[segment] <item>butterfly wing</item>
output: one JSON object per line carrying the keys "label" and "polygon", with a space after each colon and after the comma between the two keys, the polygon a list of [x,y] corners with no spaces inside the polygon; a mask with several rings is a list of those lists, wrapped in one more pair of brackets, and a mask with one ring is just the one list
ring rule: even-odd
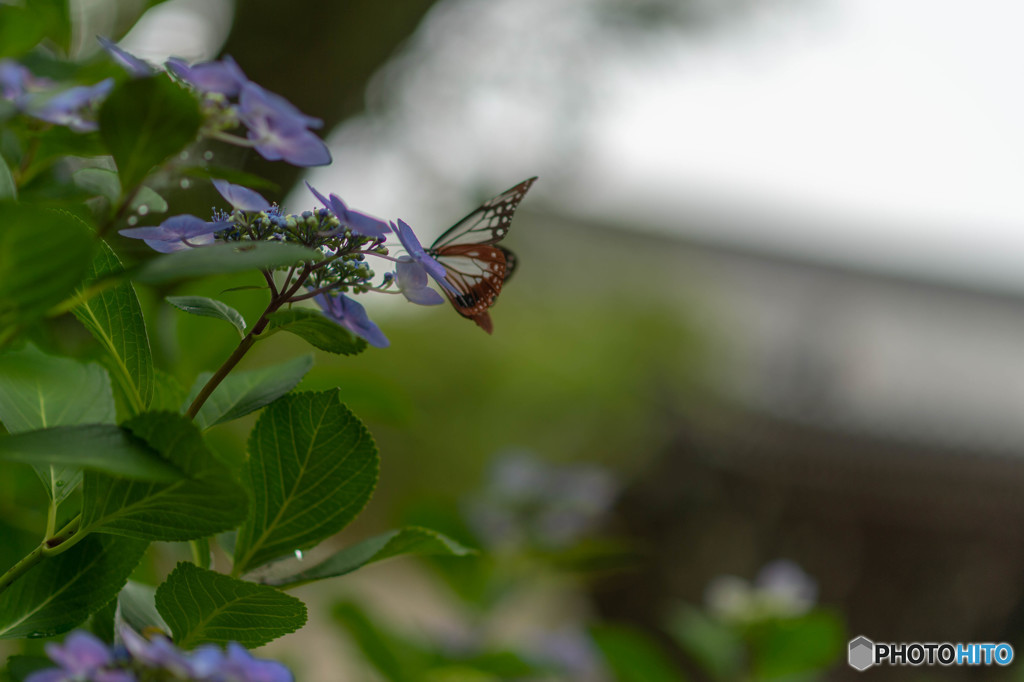
{"label": "butterfly wing", "polygon": [[455,291],[443,291],[459,315],[472,320],[489,334],[494,330],[488,310],[494,303],[504,284],[516,267],[517,259],[511,251],[496,244],[506,235],[516,209],[537,177],[526,180],[484,203],[440,236],[427,251],[445,267],[447,281]]}
{"label": "butterfly wing", "polygon": [[525,195],[537,178],[533,177],[526,180],[487,201],[438,237],[428,250],[432,254],[442,247],[463,244],[478,244],[493,245],[503,239],[507,233],[514,213]]}
{"label": "butterfly wing", "polygon": [[490,334],[494,330],[488,311],[494,303],[509,273],[509,250],[500,247],[482,244],[457,244],[437,249],[435,257],[445,267],[447,274],[446,279],[456,293],[447,290],[443,290],[452,305],[459,314],[473,321]]}

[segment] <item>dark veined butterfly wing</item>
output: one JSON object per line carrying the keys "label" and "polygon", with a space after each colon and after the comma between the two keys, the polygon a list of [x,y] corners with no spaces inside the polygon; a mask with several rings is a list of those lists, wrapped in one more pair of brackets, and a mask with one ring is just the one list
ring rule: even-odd
{"label": "dark veined butterfly wing", "polygon": [[512,252],[495,244],[505,237],[516,209],[530,187],[535,182],[536,177],[524,181],[484,203],[440,236],[427,251],[446,268],[446,279],[457,293],[446,290],[443,292],[460,315],[472,320],[488,333],[492,333],[493,325],[488,310],[494,303],[503,286],[516,267],[517,260]]}

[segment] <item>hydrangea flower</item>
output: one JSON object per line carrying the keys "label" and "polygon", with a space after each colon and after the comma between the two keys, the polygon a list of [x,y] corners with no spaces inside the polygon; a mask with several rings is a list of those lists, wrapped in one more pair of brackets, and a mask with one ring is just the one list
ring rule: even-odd
{"label": "hydrangea flower", "polygon": [[91,86],[77,86],[55,95],[46,100],[41,104],[27,106],[27,113],[36,118],[52,123],[66,126],[77,132],[90,132],[98,129],[98,124],[93,120],[86,118],[85,113],[95,104],[109,94],[115,82],[111,77]]}
{"label": "hydrangea flower", "polygon": [[178,58],[171,58],[166,63],[167,69],[181,79],[194,87],[200,92],[222,94],[229,97],[237,96],[245,84],[249,82],[245,74],[235,60],[229,56],[225,56],[222,60],[190,65]]}
{"label": "hydrangea flower", "polygon": [[232,184],[222,179],[214,179],[213,185],[221,195],[226,200],[236,209],[248,212],[257,212],[270,210],[271,205],[264,197],[255,191],[239,185]]}
{"label": "hydrangea flower", "polygon": [[428,275],[425,267],[408,256],[401,256],[396,265],[395,277],[398,288],[408,301],[421,305],[434,305],[441,304],[445,301],[442,296],[428,286]]}
{"label": "hydrangea flower", "polygon": [[351,230],[354,234],[375,239],[383,239],[390,230],[387,223],[367,214],[350,209],[338,196],[332,193],[327,199],[306,181],[306,186],[319,201],[337,217],[341,225]]}
{"label": "hydrangea flower", "polygon": [[354,300],[340,293],[327,294],[321,293],[314,297],[326,316],[354,334],[364,339],[372,346],[379,348],[389,347],[390,343],[378,326],[370,320],[363,306]]}
{"label": "hydrangea flower", "polygon": [[207,245],[213,243],[213,233],[231,226],[228,221],[208,222],[190,214],[184,214],[169,218],[156,227],[143,227],[122,229],[118,232],[125,237],[145,240],[146,244],[160,253],[170,253],[194,246]]}
{"label": "hydrangea flower", "polygon": [[105,51],[121,66],[130,74],[134,77],[139,78],[148,77],[153,75],[157,72],[150,64],[126,51],[107,38],[102,36],[97,36],[97,39]]}
{"label": "hydrangea flower", "polygon": [[305,115],[284,98],[268,91],[253,82],[246,82],[241,89],[239,101],[239,116],[248,129],[248,137],[254,144],[255,150],[268,160],[284,160],[297,166],[313,166],[326,165],[331,162],[331,155],[326,145],[308,129],[322,127],[322,120]]}
{"label": "hydrangea flower", "polygon": [[20,109],[25,102],[29,93],[35,90],[42,90],[53,86],[53,82],[48,79],[35,76],[27,67],[12,59],[0,59],[0,94],[4,99],[13,101]]}
{"label": "hydrangea flower", "polygon": [[113,653],[101,640],[84,631],[77,631],[69,635],[62,644],[48,643],[45,648],[47,656],[60,667],[33,672],[26,678],[26,682],[76,682],[80,680],[93,680],[97,682],[134,682],[134,676],[124,671],[103,671],[105,667],[113,665],[115,661]]}
{"label": "hydrangea flower", "polygon": [[[409,259],[446,290],[456,295],[460,293],[446,280],[447,274],[444,266],[431,256],[421,244],[410,226],[399,218],[397,224],[391,223],[392,230],[396,233],[403,247],[406,251]],[[413,275],[414,269],[407,266],[404,270],[405,283],[403,280],[403,273],[396,270],[396,278],[401,289],[405,292],[404,284],[414,287],[419,278],[418,274]]]}
{"label": "hydrangea flower", "polygon": [[295,682],[291,672],[279,662],[253,657],[245,648],[234,642],[229,643],[226,652],[215,645],[204,645],[191,652],[181,650],[162,634],[146,639],[127,626],[118,627],[118,635],[124,646],[111,649],[90,633],[77,631],[68,636],[62,645],[51,643],[46,646],[47,654],[58,667],[32,672],[24,682],[135,682],[139,680],[188,680],[194,682]]}

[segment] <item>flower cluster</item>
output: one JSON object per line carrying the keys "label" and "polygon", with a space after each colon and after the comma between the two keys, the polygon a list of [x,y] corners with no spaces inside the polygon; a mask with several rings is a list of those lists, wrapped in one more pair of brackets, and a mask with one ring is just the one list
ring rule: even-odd
{"label": "flower cluster", "polygon": [[[284,98],[249,80],[241,67],[228,55],[222,60],[191,65],[180,59],[172,58],[165,65],[168,72],[201,95],[205,117],[204,132],[206,136],[242,146],[251,147],[269,161],[283,160],[297,166],[316,166],[330,164],[331,156],[326,146],[310,129],[320,129],[324,123],[319,119],[305,115]],[[134,77],[146,77],[155,73],[154,68],[106,39],[100,38],[102,46]],[[239,138],[226,132],[240,123],[246,127],[247,138]]]}
{"label": "flower cluster", "polygon": [[275,661],[255,658],[243,647],[233,642],[224,650],[214,645],[203,645],[190,652],[181,651],[161,633],[147,639],[128,627],[120,627],[117,632],[122,643],[109,647],[95,636],[83,631],[76,631],[69,635],[62,644],[50,643],[46,645],[47,656],[58,667],[39,670],[27,676],[26,682],[119,682],[187,680],[194,682],[294,682],[293,676],[283,664]]}
{"label": "flower cluster", "polygon": [[[428,285],[428,275],[447,289],[452,286],[445,281],[445,269],[422,246],[409,225],[402,221],[390,224],[376,217],[350,208],[336,195],[325,196],[311,186],[307,186],[324,208],[299,214],[286,214],[253,190],[221,180],[214,180],[215,187],[232,207],[231,211],[217,210],[209,222],[192,215],[180,215],[168,218],[158,226],[129,228],[119,231],[123,236],[140,239],[156,251],[167,253],[223,242],[272,241],[298,244],[320,252],[323,257],[319,262],[305,264],[299,273],[289,267],[284,282],[276,282],[271,272],[265,273],[268,283],[280,304],[312,299],[320,306],[326,316],[375,347],[385,347],[390,344],[377,325],[372,322],[361,304],[345,294],[359,294],[371,291],[404,295],[409,301],[422,305],[437,305],[444,299]],[[394,270],[384,274],[380,282],[373,284],[374,274],[367,257],[394,264]],[[386,241],[394,233],[407,253],[396,258],[391,256]]]}
{"label": "flower cluster", "polygon": [[[297,166],[316,166],[330,164],[331,156],[326,146],[312,130],[322,128],[322,121],[304,114],[282,97],[249,80],[233,58],[226,57],[219,61],[190,65],[179,59],[170,59],[166,65],[167,71],[182,84],[194,90],[200,97],[204,114],[203,136],[242,146],[251,147],[268,160],[282,160]],[[109,78],[92,85],[81,85],[61,90],[49,79],[37,77],[25,66],[11,59],[2,59],[0,63],[0,96],[12,104],[15,111],[49,123],[66,126],[77,132],[90,132],[98,129],[95,114],[99,105],[113,89],[114,80]],[[133,78],[156,76],[159,70],[100,36],[100,44]],[[246,130],[246,137],[239,137],[228,132],[241,124]]]}
{"label": "flower cluster", "polygon": [[26,67],[12,59],[2,59],[0,63],[0,96],[11,103],[16,111],[46,122],[66,126],[77,132],[91,132],[98,128],[95,118],[96,107],[110,92],[114,84],[113,79],[109,78],[89,86],[75,86],[61,91],[50,79],[37,77]]}

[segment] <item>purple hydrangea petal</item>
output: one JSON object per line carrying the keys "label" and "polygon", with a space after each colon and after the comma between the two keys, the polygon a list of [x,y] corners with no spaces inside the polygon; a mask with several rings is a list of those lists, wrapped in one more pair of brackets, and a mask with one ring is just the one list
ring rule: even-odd
{"label": "purple hydrangea petal", "polygon": [[13,59],[0,59],[0,96],[8,100],[23,101],[27,93],[32,90],[37,90],[51,87],[55,84],[49,79],[35,76],[28,68]]}
{"label": "purple hydrangea petal", "polygon": [[335,295],[319,294],[314,299],[324,311],[325,315],[347,330],[364,339],[371,345],[378,348],[388,347],[390,343],[378,326],[369,319],[364,307],[352,299],[340,293]]}
{"label": "purple hydrangea petal", "polygon": [[32,108],[29,113],[34,117],[51,123],[67,126],[78,132],[90,132],[98,129],[98,125],[93,121],[85,119],[82,115],[82,110],[106,96],[113,87],[114,81],[111,77],[91,86],[75,86],[50,98],[40,105]]}
{"label": "purple hydrangea petal", "polygon": [[145,239],[144,242],[151,248],[157,252],[166,254],[185,250],[193,247],[206,246],[213,244],[215,240],[213,235],[201,235],[201,236],[189,239],[188,245],[181,241],[166,241]]}
{"label": "purple hydrangea petal", "polygon": [[317,199],[337,217],[342,225],[347,227],[356,235],[368,237],[375,239],[383,239],[390,230],[387,223],[368,214],[350,209],[337,195],[332,194],[327,199],[307,182],[307,186]]}
{"label": "purple hydrangea petal", "polygon": [[412,259],[422,264],[428,274],[443,288],[457,295],[459,294],[447,280],[447,273],[443,265],[431,256],[423,247],[409,225],[399,218],[397,225],[391,224],[392,230],[397,234],[402,245]]}
{"label": "purple hydrangea petal", "polygon": [[31,72],[25,67],[19,63],[11,59],[2,59],[0,62],[0,93],[5,99],[12,100],[17,98],[25,93],[27,81],[31,76]]}
{"label": "purple hydrangea petal", "polygon": [[222,179],[214,179],[213,185],[221,195],[226,200],[235,208],[243,211],[257,212],[269,210],[271,205],[265,198],[255,191],[239,185],[232,184]]}
{"label": "purple hydrangea petal", "polygon": [[122,235],[130,238],[159,240],[164,241],[178,241],[184,239],[191,239],[199,236],[213,233],[228,227],[230,223],[226,221],[208,222],[189,214],[183,214],[169,218],[156,227],[148,227],[128,228],[118,231]]}
{"label": "purple hydrangea petal", "polygon": [[150,64],[126,51],[107,38],[102,36],[96,36],[104,50],[106,50],[114,60],[134,77],[147,77],[154,74],[155,70]]}
{"label": "purple hydrangea petal", "polygon": [[148,639],[137,633],[131,627],[123,626],[118,629],[118,634],[132,659],[143,664],[147,667],[172,672],[176,677],[186,679],[192,677],[191,663],[189,655],[176,647],[169,638],[160,634]]}
{"label": "purple hydrangea petal", "polygon": [[254,119],[253,123],[247,124],[249,129],[247,137],[254,142],[254,149],[267,160],[275,161],[283,160],[296,166],[305,167],[329,165],[332,160],[330,152],[322,140],[304,127],[295,125],[292,121],[283,123],[274,119]]}
{"label": "purple hydrangea petal", "polygon": [[407,300],[413,303],[421,305],[436,305],[444,302],[443,297],[435,291],[427,286],[428,280],[427,272],[421,263],[415,261],[408,257],[402,257],[396,265],[396,280],[400,290]]}
{"label": "purple hydrangea petal", "polygon": [[232,641],[227,648],[227,654],[220,671],[229,679],[245,680],[245,682],[295,682],[291,672],[282,664],[276,661],[255,658],[243,647]]}
{"label": "purple hydrangea petal", "polygon": [[190,663],[193,676],[203,680],[213,677],[220,669],[223,663],[224,657],[224,652],[216,645],[209,644],[198,647],[192,652]]}
{"label": "purple hydrangea petal", "polygon": [[88,673],[112,662],[112,655],[107,645],[93,635],[83,631],[75,631],[68,636],[62,644],[48,643],[45,648],[50,659],[66,671],[75,675]]}
{"label": "purple hydrangea petal", "polygon": [[202,92],[223,94],[230,97],[237,95],[248,82],[247,77],[235,60],[229,56],[225,56],[222,60],[190,65],[178,58],[171,58],[166,63],[167,69]]}
{"label": "purple hydrangea petal", "polygon": [[239,112],[243,121],[249,124],[250,120],[265,119],[274,119],[281,125],[295,124],[302,127],[319,129],[323,124],[322,120],[305,114],[283,97],[275,93],[271,92],[252,82],[246,82],[241,90],[239,103],[240,107]]}

